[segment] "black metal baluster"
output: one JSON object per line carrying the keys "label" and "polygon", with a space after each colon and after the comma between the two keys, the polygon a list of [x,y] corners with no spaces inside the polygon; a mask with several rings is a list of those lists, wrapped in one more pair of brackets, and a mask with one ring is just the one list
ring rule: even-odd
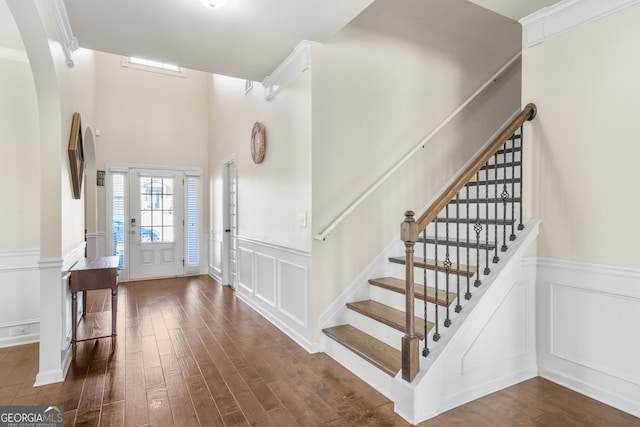
{"label": "black metal baluster", "polygon": [[[495,253],[493,259],[493,263],[499,263],[498,248],[498,214],[497,216],[498,208],[498,187],[499,165],[499,156],[497,152],[494,155],[494,162],[495,166],[494,173],[494,217],[496,220],[494,228],[494,239]],[[487,241],[488,244],[488,238]]]}
{"label": "black metal baluster", "polygon": [[425,260],[423,268],[423,279],[424,311],[424,347],[422,353],[423,357],[427,357],[430,351],[428,347],[428,331],[427,308],[428,303],[427,294],[427,265],[426,261],[427,257],[427,233],[426,228],[423,231],[423,255]]}
{"label": "black metal baluster", "polygon": [[[471,201],[469,195],[469,187],[467,187],[466,193],[467,197],[466,210],[466,239],[467,243],[466,248],[466,259],[467,265],[470,265],[470,244],[471,246],[470,237],[470,207]],[[465,296],[465,300],[470,300],[472,295],[470,291],[470,275],[468,271],[466,277],[467,284],[467,288]]]}
{"label": "black metal baluster", "polygon": [[476,189],[476,223],[474,226],[474,230],[476,233],[476,278],[474,284],[475,288],[481,285],[480,274],[480,235],[482,231],[482,226],[479,215],[480,207],[479,196],[480,198],[480,174],[481,173],[477,172],[476,179],[477,184]]}
{"label": "black metal baluster", "polygon": [[522,194],[524,177],[523,176],[523,165],[522,165],[524,157],[524,144],[523,125],[520,128],[520,144],[521,148],[520,155],[521,161],[519,166],[520,180],[520,200],[521,198],[520,207],[520,216],[519,220],[520,222],[518,226],[518,230],[524,230],[523,217]]}
{"label": "black metal baluster", "polygon": [[[485,165],[485,217],[486,215],[485,222],[486,228],[485,232],[486,240],[486,245],[488,245],[489,237],[489,168],[488,161]],[[486,275],[490,274],[489,262],[489,258],[490,252],[489,247],[487,246],[485,251],[486,255],[486,262],[484,270],[484,274]]]}
{"label": "black metal baluster", "polygon": [[[511,185],[511,189],[512,197],[515,199],[515,174],[516,146],[515,144],[516,134],[514,133],[511,138],[512,144],[512,159],[511,176],[512,180]],[[516,239],[515,230],[515,200],[511,203],[511,231],[510,240],[513,241]],[[522,194],[519,195],[522,201]],[[522,164],[522,158],[521,161]]]}
{"label": "black metal baluster", "polygon": [[456,270],[457,287],[456,300],[457,304],[455,308],[455,312],[458,313],[462,310],[462,306],[460,304],[460,251],[459,226],[460,222],[459,209],[459,191],[456,195],[456,260],[457,266]]}
{"label": "black metal baluster", "polygon": [[[433,337],[434,342],[436,342],[440,339],[439,328],[439,303],[438,305],[439,297],[439,285],[438,262],[438,217],[434,218],[435,230],[435,292],[435,331]],[[424,261],[426,266],[427,258],[426,260],[426,253]],[[428,297],[425,295],[425,299]]]}
{"label": "black metal baluster", "polygon": [[445,259],[443,263],[443,268],[444,266],[446,276],[445,277],[446,293],[445,297],[446,311],[446,318],[444,324],[445,327],[449,327],[451,323],[449,307],[450,303],[449,299],[450,281],[450,271],[452,264],[450,259],[449,248],[449,204],[447,204],[445,208],[445,249],[446,247],[445,255]]}
{"label": "black metal baluster", "polygon": [[[503,242],[501,249],[502,252],[506,252],[508,248],[506,244],[506,234],[508,225],[506,221],[507,219],[507,205],[509,194],[507,188],[507,151],[508,145],[506,141],[503,148],[504,152],[503,161],[503,190],[501,196],[503,203]],[[512,155],[512,162],[514,161],[513,154]],[[496,242],[496,249],[497,247],[497,240]],[[497,230],[497,223],[496,228]]]}

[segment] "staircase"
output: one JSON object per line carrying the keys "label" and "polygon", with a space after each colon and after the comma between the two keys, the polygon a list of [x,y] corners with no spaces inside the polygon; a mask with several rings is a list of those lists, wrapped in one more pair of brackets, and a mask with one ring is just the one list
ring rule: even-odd
{"label": "staircase", "polygon": [[[387,276],[368,279],[367,298],[347,303],[341,324],[323,329],[324,334],[388,376],[409,385],[420,372],[419,380],[426,376],[425,370],[434,364],[428,359],[441,355],[453,335],[469,315],[466,311],[474,306],[487,283],[495,281],[513,256],[514,249],[520,247],[521,236],[529,231],[522,218],[522,123],[535,117],[535,106],[529,105],[460,175],[426,211],[419,219],[415,220],[413,212],[408,211],[400,233],[407,251],[387,258],[384,270],[391,273]],[[364,378],[367,382],[380,383],[381,379],[371,380]],[[398,380],[400,371],[404,380]],[[419,357],[414,353],[421,349]]]}

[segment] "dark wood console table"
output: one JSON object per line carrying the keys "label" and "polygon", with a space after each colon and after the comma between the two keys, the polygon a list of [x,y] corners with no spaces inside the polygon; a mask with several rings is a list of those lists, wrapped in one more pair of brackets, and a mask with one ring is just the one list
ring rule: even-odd
{"label": "dark wood console table", "polygon": [[83,291],[83,317],[86,313],[86,291],[102,289],[111,289],[111,307],[112,329],[111,333],[112,343],[112,352],[115,348],[118,283],[118,272],[119,258],[116,256],[109,256],[92,259],[86,258],[81,258],[70,270],[70,282],[72,302],[72,348],[73,358],[75,358],[77,342],[108,337],[109,336],[92,337],[78,340],[76,336],[77,320],[77,291]]}

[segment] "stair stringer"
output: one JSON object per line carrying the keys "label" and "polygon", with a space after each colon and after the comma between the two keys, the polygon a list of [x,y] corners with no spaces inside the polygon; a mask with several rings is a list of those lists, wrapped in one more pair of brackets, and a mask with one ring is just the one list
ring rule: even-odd
{"label": "stair stringer", "polygon": [[538,372],[536,353],[535,312],[535,267],[523,264],[523,256],[538,236],[539,221],[528,221],[524,230],[520,232],[507,253],[502,254],[501,262],[494,266],[490,275],[484,277],[482,286],[474,290],[472,299],[466,302],[463,310],[454,320],[451,326],[445,329],[439,342],[429,341],[431,352],[427,358],[421,357],[421,368],[418,375],[410,385],[397,376],[396,380],[411,388],[410,392],[404,392],[393,398],[395,412],[411,423],[416,424],[475,399],[536,376]]}

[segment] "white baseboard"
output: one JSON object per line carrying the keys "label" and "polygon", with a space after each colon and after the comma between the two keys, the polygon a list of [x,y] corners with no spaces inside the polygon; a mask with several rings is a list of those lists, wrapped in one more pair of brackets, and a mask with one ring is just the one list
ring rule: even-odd
{"label": "white baseboard", "polygon": [[537,288],[538,361],[541,376],[633,415],[640,416],[640,401],[635,397],[640,396],[640,343],[632,325],[640,325],[640,269],[544,258],[538,258],[537,263],[538,278]]}

